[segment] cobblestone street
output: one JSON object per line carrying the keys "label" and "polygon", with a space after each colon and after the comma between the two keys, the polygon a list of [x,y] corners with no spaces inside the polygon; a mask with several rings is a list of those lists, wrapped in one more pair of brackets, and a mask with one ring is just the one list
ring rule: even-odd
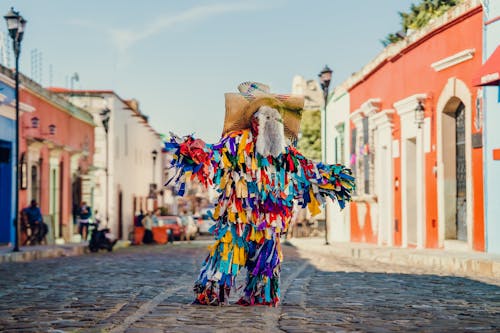
{"label": "cobblestone street", "polygon": [[[3,278],[0,282],[0,331],[5,332],[210,332],[323,332],[344,331],[377,332],[394,331],[469,332],[473,331],[496,332],[500,331],[500,286],[458,277],[445,276],[421,269],[327,256],[311,255],[291,246],[284,246],[285,261],[282,271],[282,288],[283,302],[278,308],[229,306],[225,307],[192,306],[192,284],[206,252],[206,240],[163,246],[144,246],[121,249],[113,253],[101,253],[82,256],[43,260],[27,263],[8,263],[0,265]],[[231,301],[238,300],[234,291]]]}

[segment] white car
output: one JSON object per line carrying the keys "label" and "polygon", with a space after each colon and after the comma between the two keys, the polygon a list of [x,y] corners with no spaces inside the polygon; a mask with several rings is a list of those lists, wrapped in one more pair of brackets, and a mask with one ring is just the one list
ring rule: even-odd
{"label": "white car", "polygon": [[203,214],[198,220],[198,231],[200,235],[206,234],[210,234],[209,230],[211,226],[215,224],[215,220],[214,222],[207,214]]}

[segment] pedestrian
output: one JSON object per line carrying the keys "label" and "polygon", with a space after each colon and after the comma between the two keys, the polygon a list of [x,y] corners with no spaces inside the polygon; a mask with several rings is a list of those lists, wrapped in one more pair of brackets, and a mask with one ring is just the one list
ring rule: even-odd
{"label": "pedestrian", "polygon": [[159,222],[158,215],[160,215],[160,209],[157,209],[153,211],[151,218],[152,218],[153,226],[155,227],[159,226]]}
{"label": "pedestrian", "polygon": [[144,217],[143,211],[141,209],[136,215],[134,219],[134,226],[137,227],[143,227],[142,221]]}
{"label": "pedestrian", "polygon": [[91,221],[92,214],[92,210],[90,206],[88,206],[86,202],[82,201],[78,209],[79,232],[83,241],[87,240],[89,224]]}
{"label": "pedestrian", "polygon": [[30,205],[22,210],[22,216],[25,223],[29,226],[30,232],[26,239],[25,244],[40,244],[47,241],[44,240],[48,232],[48,228],[47,224],[43,222],[43,219],[40,208],[38,206],[37,201],[33,199],[30,203]]}
{"label": "pedestrian", "polygon": [[152,230],[153,224],[153,220],[152,216],[153,214],[150,210],[144,218],[143,217],[142,224],[144,225],[145,231],[144,229],[143,243],[146,244],[153,244],[154,242],[153,234]]}
{"label": "pedestrian", "polygon": [[171,163],[175,169],[174,176],[165,185],[175,180],[179,195],[183,195],[188,181],[196,179],[206,186],[213,184],[220,193],[213,215],[216,224],[210,229],[216,240],[203,264],[194,288],[196,304],[211,305],[226,304],[231,290],[241,269],[246,268],[247,274],[243,294],[237,304],[244,305],[277,305],[280,298],[279,280],[283,256],[279,237],[287,231],[296,204],[309,209],[313,215],[320,213],[320,206],[329,198],[338,202],[342,209],[348,200],[355,183],[350,170],[341,165],[328,165],[312,161],[304,157],[293,145],[297,141],[304,98],[300,96],[270,94],[268,86],[254,82],[246,82],[239,85],[239,93],[225,93],[226,111],[222,138],[218,143],[210,145],[192,136],[179,137],[174,135],[165,144],[165,150],[172,152],[173,159]]}

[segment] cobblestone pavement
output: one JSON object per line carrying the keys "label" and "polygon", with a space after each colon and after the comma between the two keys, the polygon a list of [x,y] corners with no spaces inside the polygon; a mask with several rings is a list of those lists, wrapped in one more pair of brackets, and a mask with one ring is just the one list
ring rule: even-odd
{"label": "cobblestone pavement", "polygon": [[[98,253],[84,256],[42,260],[29,263],[9,263],[0,265],[0,332],[238,332],[386,332],[390,331],[463,332],[500,332],[500,286],[457,277],[445,276],[421,269],[327,256],[308,254],[290,246],[284,246],[285,256],[282,273],[282,286],[283,302],[278,308],[229,306],[223,307],[190,306],[192,298],[191,286],[206,252],[207,242],[177,243],[173,245],[132,247],[112,253]],[[232,301],[237,300],[237,295],[232,295]]]}

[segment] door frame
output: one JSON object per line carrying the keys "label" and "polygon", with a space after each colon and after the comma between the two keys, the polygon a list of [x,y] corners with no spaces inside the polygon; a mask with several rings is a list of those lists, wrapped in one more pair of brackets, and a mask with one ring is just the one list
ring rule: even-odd
{"label": "door frame", "polygon": [[466,201],[467,199],[467,242],[468,248],[472,248],[473,237],[472,233],[473,227],[473,199],[472,190],[473,186],[472,181],[472,147],[471,136],[472,130],[471,125],[472,95],[466,84],[462,81],[452,76],[445,85],[438,99],[436,108],[437,114],[437,132],[436,136],[437,142],[437,173],[438,195],[438,241],[439,247],[444,247],[445,238],[445,224],[447,211],[446,207],[445,172],[444,136],[443,119],[445,113],[452,113],[451,111],[457,107],[459,102],[463,103],[465,107],[465,144],[467,188]]}

